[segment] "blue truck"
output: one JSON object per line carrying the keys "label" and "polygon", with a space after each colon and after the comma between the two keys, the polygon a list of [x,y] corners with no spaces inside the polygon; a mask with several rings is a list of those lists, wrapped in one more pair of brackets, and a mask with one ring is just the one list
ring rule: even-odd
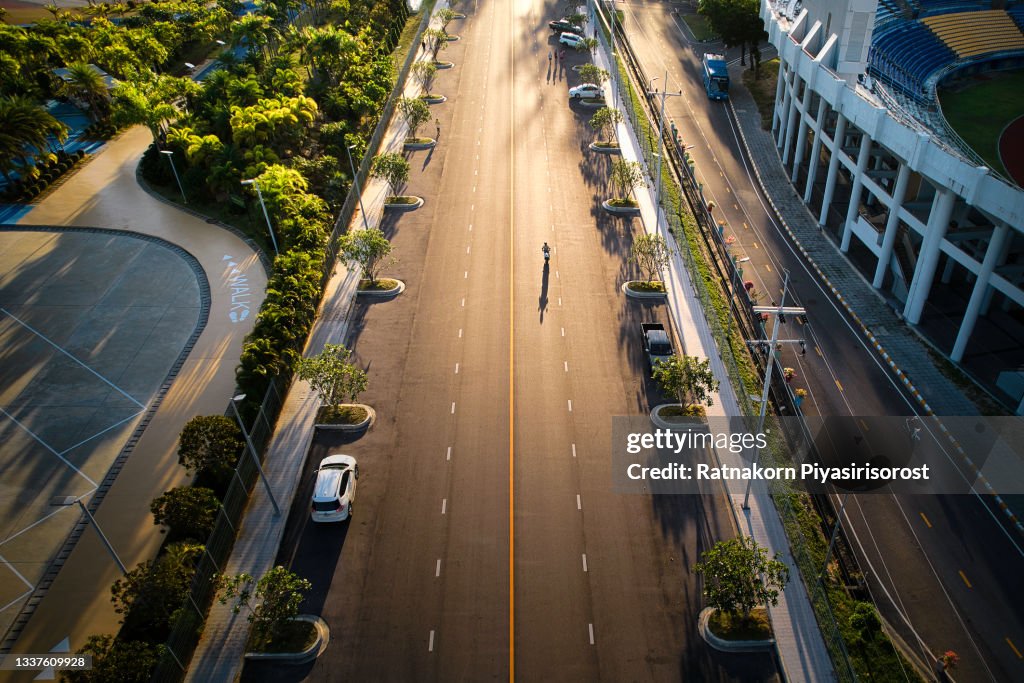
{"label": "blue truck", "polygon": [[728,100],[729,78],[725,57],[717,54],[705,53],[702,60],[703,83],[709,99],[716,100]]}

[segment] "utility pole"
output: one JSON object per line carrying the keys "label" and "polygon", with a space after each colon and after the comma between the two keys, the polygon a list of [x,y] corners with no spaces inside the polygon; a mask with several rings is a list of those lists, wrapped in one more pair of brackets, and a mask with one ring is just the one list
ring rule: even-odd
{"label": "utility pole", "polygon": [[671,93],[668,92],[668,76],[666,70],[664,77],[664,83],[665,87],[662,92],[650,92],[650,88],[657,77],[652,78],[649,84],[648,93],[649,96],[660,96],[661,100],[660,108],[659,127],[659,150],[657,154],[658,159],[656,175],[656,211],[659,211],[660,200],[662,169],[662,165],[664,150],[664,137],[665,101],[666,97],[677,96],[681,96],[683,92]]}
{"label": "utility pole", "polygon": [[[803,340],[779,340],[779,323],[785,320],[784,315],[796,316],[805,314],[805,309],[801,307],[785,307],[785,300],[788,290],[789,272],[785,273],[783,292],[779,305],[765,306],[755,306],[753,310],[759,314],[775,314],[769,346],[768,364],[766,368],[761,398],[757,430],[758,435],[763,432],[775,359],[776,347],[779,343],[801,342]],[[744,510],[749,510],[749,498],[753,479],[748,481],[742,506]],[[755,446],[752,465],[756,465],[761,450]],[[764,340],[748,340],[748,344],[761,344]]]}

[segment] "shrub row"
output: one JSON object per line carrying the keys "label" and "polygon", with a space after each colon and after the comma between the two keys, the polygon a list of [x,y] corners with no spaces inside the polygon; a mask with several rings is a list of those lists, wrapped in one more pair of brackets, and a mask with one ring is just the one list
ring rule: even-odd
{"label": "shrub row", "polygon": [[91,636],[81,652],[93,655],[92,671],[64,672],[65,679],[74,683],[122,682],[147,681],[160,658],[173,625],[183,611],[195,610],[187,602],[198,562],[204,551],[203,543],[209,536],[244,444],[237,422],[223,416],[198,416],[189,421],[182,430],[179,440],[179,463],[194,475],[193,484],[170,489],[151,502],[154,524],[165,527],[167,535],[160,552],[154,560],[141,563],[111,586],[111,601],[123,625],[115,638],[109,635]]}
{"label": "shrub row", "polygon": [[86,155],[82,149],[70,155],[63,151],[57,153],[41,164],[37,166],[37,175],[33,178],[25,178],[12,183],[3,194],[2,199],[7,202],[27,202],[33,200],[49,187],[52,183],[62,176]]}

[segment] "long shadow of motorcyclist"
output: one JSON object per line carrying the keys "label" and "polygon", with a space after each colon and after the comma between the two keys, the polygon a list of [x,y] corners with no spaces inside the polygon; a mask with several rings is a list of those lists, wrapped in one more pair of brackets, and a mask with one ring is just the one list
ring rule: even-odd
{"label": "long shadow of motorcyclist", "polygon": [[542,325],[544,321],[544,314],[548,305],[548,291],[550,271],[550,265],[547,259],[545,259],[542,275],[542,282],[541,291],[538,299],[539,319]]}

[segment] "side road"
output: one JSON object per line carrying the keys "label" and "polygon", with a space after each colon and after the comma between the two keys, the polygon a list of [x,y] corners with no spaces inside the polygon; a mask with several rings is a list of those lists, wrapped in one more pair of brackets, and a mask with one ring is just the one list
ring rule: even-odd
{"label": "side road", "polygon": [[[187,483],[184,470],[177,464],[177,437],[183,425],[195,415],[222,414],[235,388],[234,372],[245,336],[251,329],[266,287],[267,273],[254,249],[239,236],[150,196],[136,181],[136,165],[152,139],[146,127],[130,129],[109,143],[99,154],[21,219],[20,225],[85,226],[122,230],[158,237],[184,249],[198,260],[209,282],[209,319],[188,356],[162,398],[147,406],[149,422],[95,513],[95,518],[128,569],[154,556],[163,538],[150,515],[149,502],[169,488]],[[67,636],[72,651],[82,646],[90,634],[115,633],[119,626],[110,601],[109,587],[119,576],[118,570],[93,532],[83,533],[48,590],[44,593],[14,644],[14,652],[47,653]]]}
{"label": "side road", "polygon": [[[742,509],[743,495],[730,494],[739,533],[753,538],[772,555],[777,553],[790,570],[791,580],[779,597],[778,606],[768,609],[775,633],[776,649],[785,679],[791,683],[833,680],[835,676],[831,660],[821,635],[811,603],[792,555],[782,522],[762,481],[752,487],[748,510]],[[712,371],[721,382],[713,407],[706,409],[710,417],[742,415],[734,388],[728,383],[728,375],[682,259],[677,251],[674,255],[665,279],[672,318],[687,350],[710,359]],[[655,206],[655,184],[651,182],[636,193],[645,232],[662,236],[671,244],[673,239],[661,211]],[[642,162],[643,157],[634,131],[625,123],[620,123],[617,133],[624,159]],[[720,450],[717,456],[723,465],[740,467],[746,464],[739,455]],[[606,52],[598,49],[594,63],[611,72]]]}

